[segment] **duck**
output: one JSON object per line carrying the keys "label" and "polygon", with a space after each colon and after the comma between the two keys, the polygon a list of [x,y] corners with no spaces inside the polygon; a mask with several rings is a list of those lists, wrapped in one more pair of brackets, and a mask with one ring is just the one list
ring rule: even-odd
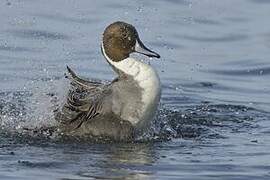
{"label": "duck", "polygon": [[138,53],[149,57],[149,59],[160,58],[159,54],[147,48],[142,42],[136,29],[133,25],[121,21],[117,21],[107,26],[104,31],[101,46],[101,51],[105,59],[118,76],[110,82],[106,83],[96,80],[90,80],[79,77],[68,65],[66,77],[70,80],[70,86],[64,103],[57,113],[56,118],[60,125],[60,132],[64,134],[79,137],[86,137],[108,139],[115,141],[127,141],[132,140],[139,135],[143,134],[149,128],[158,108],[161,94],[161,83],[156,69],[149,64],[130,56],[133,53]]}

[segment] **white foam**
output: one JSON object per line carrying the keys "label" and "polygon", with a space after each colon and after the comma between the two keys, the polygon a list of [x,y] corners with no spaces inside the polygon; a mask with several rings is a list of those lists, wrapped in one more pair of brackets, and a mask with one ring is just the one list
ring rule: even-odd
{"label": "white foam", "polygon": [[12,128],[18,131],[26,128],[31,129],[45,127],[50,127],[56,125],[56,121],[54,117],[54,110],[62,105],[65,99],[66,94],[68,89],[68,81],[63,78],[62,79],[40,80],[32,81],[26,84],[22,91],[23,93],[19,93],[15,92],[9,93],[9,95],[5,97],[1,97],[3,101],[2,107],[5,107],[1,110],[4,111],[0,117],[1,127],[7,128],[11,129]]}

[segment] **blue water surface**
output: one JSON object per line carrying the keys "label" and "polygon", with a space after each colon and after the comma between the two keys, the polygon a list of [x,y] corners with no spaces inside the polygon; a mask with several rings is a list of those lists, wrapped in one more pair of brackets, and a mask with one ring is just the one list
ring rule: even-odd
{"label": "blue water surface", "polygon": [[[242,180],[270,180],[270,22],[270,0],[228,0],[224,1],[208,0],[158,0],[154,1],[132,0],[97,1],[81,0],[1,0],[0,5],[0,139],[0,179],[113,179],[186,179],[211,180],[215,179]],[[162,95],[161,104],[150,134],[133,143],[114,143],[94,142],[56,137],[49,132],[43,132],[38,135],[25,133],[22,127],[35,128],[54,124],[52,99],[48,98],[51,93],[58,95],[54,101],[61,102],[67,90],[67,83],[64,77],[67,64],[83,77],[112,80],[115,76],[100,52],[102,32],[107,25],[118,20],[125,21],[136,26],[142,40],[146,45],[160,54],[162,58],[158,60],[149,60],[145,57],[133,55],[150,62],[157,70],[162,82]]]}

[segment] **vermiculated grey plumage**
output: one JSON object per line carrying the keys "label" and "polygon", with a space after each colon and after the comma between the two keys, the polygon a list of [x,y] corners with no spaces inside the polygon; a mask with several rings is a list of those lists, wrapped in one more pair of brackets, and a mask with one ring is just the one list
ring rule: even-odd
{"label": "vermiculated grey plumage", "polygon": [[[107,138],[111,138],[114,140],[123,140],[132,139],[134,135],[134,128],[130,122],[121,118],[126,112],[131,116],[135,117],[139,115],[141,104],[141,95],[139,87],[135,85],[136,83],[131,77],[127,76],[124,79],[122,76],[121,80],[115,79],[111,84],[104,84],[100,82],[85,80],[79,77],[68,67],[68,77],[70,80],[71,87],[67,95],[67,99],[62,109],[57,113],[56,118],[61,124],[60,128],[65,134],[85,137],[86,136],[97,136]],[[126,101],[126,97],[131,100]]]}

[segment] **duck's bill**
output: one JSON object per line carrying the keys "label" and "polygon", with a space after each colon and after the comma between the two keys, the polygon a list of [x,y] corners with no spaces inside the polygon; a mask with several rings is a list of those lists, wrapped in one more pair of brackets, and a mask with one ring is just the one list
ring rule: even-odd
{"label": "duck's bill", "polygon": [[153,51],[152,51],[146,47],[145,46],[141,41],[140,39],[137,39],[135,47],[135,52],[145,55],[149,57],[153,57],[160,58],[160,55],[157,53]]}

